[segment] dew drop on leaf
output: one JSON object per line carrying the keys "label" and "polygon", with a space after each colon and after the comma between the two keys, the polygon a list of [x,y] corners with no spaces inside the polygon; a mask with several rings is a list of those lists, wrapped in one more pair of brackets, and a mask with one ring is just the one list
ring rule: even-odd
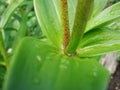
{"label": "dew drop on leaf", "polygon": [[110,15],[114,15],[114,12],[112,11],[111,10]]}
{"label": "dew drop on leaf", "polygon": [[97,73],[98,69],[96,66],[94,69],[93,76],[96,77],[97,77]]}
{"label": "dew drop on leaf", "polygon": [[94,71],[93,76],[96,77],[97,75],[96,71],[95,73]]}
{"label": "dew drop on leaf", "polygon": [[63,65],[60,65],[60,68],[63,69],[67,69],[67,66]]}
{"label": "dew drop on leaf", "polygon": [[46,60],[50,60],[50,56],[49,58],[47,55]]}
{"label": "dew drop on leaf", "polygon": [[96,20],[95,22],[96,26],[98,23]]}
{"label": "dew drop on leaf", "polygon": [[41,61],[42,60],[40,56],[38,54],[36,57],[38,61]]}
{"label": "dew drop on leaf", "polygon": [[68,65],[71,63],[68,61],[66,61],[65,64]]}
{"label": "dew drop on leaf", "polygon": [[33,84],[40,84],[40,79],[38,78],[34,78],[33,80]]}
{"label": "dew drop on leaf", "polygon": [[7,53],[11,53],[12,52],[12,48],[9,48],[7,52]]}

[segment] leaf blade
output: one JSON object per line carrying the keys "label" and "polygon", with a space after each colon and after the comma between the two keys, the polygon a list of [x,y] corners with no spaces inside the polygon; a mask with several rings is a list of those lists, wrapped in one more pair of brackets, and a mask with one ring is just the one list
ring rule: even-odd
{"label": "leaf blade", "polygon": [[94,8],[92,16],[94,17],[95,16],[101,12],[105,7],[106,4],[108,0],[98,0],[100,1],[96,0],[94,2]]}
{"label": "leaf blade", "polygon": [[[13,58],[11,64],[11,68],[10,68],[5,81],[3,90],[41,90],[39,89],[46,90],[68,90],[66,89],[73,90],[81,90],[79,89],[86,90],[96,90],[94,89],[101,90],[105,90],[107,86],[109,77],[109,73],[96,61],[94,60],[90,60],[84,59],[86,60],[80,60],[80,58],[78,57],[73,58],[62,55],[60,51],[56,48],[52,46],[45,42],[43,43],[42,41],[31,38],[25,38],[18,47],[16,53],[16,54]],[[94,87],[94,82],[97,85],[95,86]],[[82,72],[77,72],[80,70]],[[18,72],[21,71],[20,73]]]}
{"label": "leaf blade", "polygon": [[38,19],[38,21],[41,27],[43,32],[48,38],[49,39],[53,42],[52,43],[56,44],[54,45],[61,47],[58,45],[60,45],[62,41],[61,36],[62,38],[62,29],[61,24],[62,26],[60,18],[59,4],[58,0],[48,0],[50,1],[46,0],[34,0],[34,4],[36,15]]}
{"label": "leaf blade", "polygon": [[89,18],[91,15],[92,10],[94,5],[94,0],[83,0],[85,1],[81,0],[78,0],[76,10],[74,23],[71,36],[70,39],[70,41],[66,50],[66,52],[70,54],[74,54],[75,53],[78,46],[79,42],[83,36],[85,29],[86,26]]}
{"label": "leaf blade", "polygon": [[109,52],[116,51],[120,50],[120,38],[119,40],[120,33],[119,31],[111,30],[106,29],[108,28],[104,28],[100,29],[98,28],[94,30],[92,30],[90,31],[85,34],[83,39],[81,40],[85,42],[81,43],[80,44],[79,48],[80,47],[78,51],[81,57],[90,57],[100,55],[102,55]]}
{"label": "leaf blade", "polygon": [[4,28],[6,24],[9,19],[9,18],[13,12],[24,0],[18,0],[20,1],[14,0],[6,9],[3,14],[1,18],[0,25],[1,28]]}
{"label": "leaf blade", "polygon": [[113,5],[107,8],[100,13],[94,18],[89,21],[86,28],[86,32],[93,29],[101,26],[105,26],[106,24],[110,24],[112,22],[117,21],[115,20],[120,18],[120,2],[118,3]]}

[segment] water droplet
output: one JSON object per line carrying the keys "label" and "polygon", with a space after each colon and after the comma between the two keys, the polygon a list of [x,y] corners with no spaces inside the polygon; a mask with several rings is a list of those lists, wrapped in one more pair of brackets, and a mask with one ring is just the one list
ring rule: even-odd
{"label": "water droplet", "polygon": [[79,62],[75,62],[75,67],[79,68],[77,67],[79,67]]}
{"label": "water droplet", "polygon": [[39,83],[39,80],[38,79],[34,79],[34,83]]}
{"label": "water droplet", "polygon": [[38,78],[34,78],[33,81],[34,84],[40,84],[40,79]]}
{"label": "water droplet", "polygon": [[93,76],[96,77],[97,75],[96,71],[95,73],[94,71]]}
{"label": "water droplet", "polygon": [[37,43],[36,48],[39,48],[39,45]]}
{"label": "water droplet", "polygon": [[60,65],[60,68],[63,69],[67,69],[67,66],[63,65]]}
{"label": "water droplet", "polygon": [[65,64],[68,65],[71,63],[68,61],[66,61]]}
{"label": "water droplet", "polygon": [[96,20],[95,22],[96,26],[98,23]]}
{"label": "water droplet", "polygon": [[64,50],[64,46],[62,45],[61,44],[61,49]]}
{"label": "water droplet", "polygon": [[49,60],[51,58],[47,56],[46,59],[47,60]]}
{"label": "water droplet", "polygon": [[97,77],[97,73],[98,69],[96,66],[94,69],[93,76],[96,77]]}
{"label": "water droplet", "polygon": [[45,38],[41,39],[41,41],[48,41],[46,40],[48,39]]}
{"label": "water droplet", "polygon": [[35,57],[38,59],[36,60],[41,61],[42,60],[40,56],[39,55]]}
{"label": "water droplet", "polygon": [[12,48],[9,48],[7,52],[7,53],[11,53],[12,52]]}
{"label": "water droplet", "polygon": [[114,15],[114,12],[112,11],[109,13],[112,15]]}

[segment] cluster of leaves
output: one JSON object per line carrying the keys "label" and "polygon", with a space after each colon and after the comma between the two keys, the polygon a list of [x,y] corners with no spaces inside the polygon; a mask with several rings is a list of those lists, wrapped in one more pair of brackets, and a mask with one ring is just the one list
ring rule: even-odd
{"label": "cluster of leaves", "polygon": [[[6,49],[11,48],[13,43],[16,37],[17,39],[25,36],[34,36],[38,38],[41,38],[40,28],[38,24],[37,25],[37,20],[33,9],[33,5],[32,0],[27,0],[23,2],[23,3],[19,5],[19,2],[15,1],[12,2],[11,0],[10,5],[3,0],[3,1],[0,1],[5,3],[6,6],[4,6],[4,4],[2,4],[5,8],[2,9],[1,11],[4,11],[5,10],[5,12],[2,16],[1,19],[1,23],[3,23],[2,25],[4,26],[5,36],[5,45]],[[18,3],[18,6],[17,4],[15,5],[13,4]],[[19,40],[15,40],[18,41],[19,43]],[[6,8],[7,7],[7,9],[4,9]],[[6,19],[6,24],[5,22]],[[10,9],[12,8],[12,10]],[[11,13],[10,11],[11,10]]]}
{"label": "cluster of leaves", "polygon": [[[27,0],[23,2],[22,0],[18,1],[16,0],[12,0],[8,2],[7,0],[0,0],[0,28],[4,27],[4,33],[3,37],[4,41],[3,40],[4,44],[4,46],[6,53],[7,51],[7,55],[6,57],[10,58],[13,52],[10,51],[14,51],[14,50],[20,41],[23,37],[30,36],[38,38],[44,38],[44,36],[42,36],[42,33],[38,24],[34,11],[33,7],[33,3],[32,0]],[[0,53],[0,88],[1,88],[5,72],[6,72],[6,66],[4,60],[4,58],[1,51]],[[2,46],[0,44],[0,46],[1,48]],[[1,43],[1,40],[0,42]]]}
{"label": "cluster of leaves", "polygon": [[[89,57],[93,57],[95,56],[102,55],[109,52],[114,51],[120,50],[120,42],[119,35],[120,37],[120,32],[115,30],[111,29],[112,25],[117,21],[115,20],[120,18],[120,3],[114,5],[104,10],[103,10],[108,0],[95,0],[95,4],[92,15],[89,19],[85,30],[84,35],[80,41],[79,46],[75,48],[77,51],[78,55],[74,57],[71,57],[64,55],[61,49],[61,45],[63,44],[63,35],[62,26],[60,17],[60,13],[59,4],[58,0],[52,1],[54,0],[16,0],[12,0],[9,4],[3,0],[1,0],[0,3],[3,6],[0,6],[1,11],[0,14],[1,14],[0,21],[1,21],[0,25],[0,29],[4,29],[2,33],[3,38],[0,43],[1,43],[3,39],[3,44],[0,45],[5,47],[1,49],[0,61],[1,67],[1,82],[3,81],[3,77],[6,70],[3,66],[7,65],[3,60],[6,56],[9,60],[13,60],[10,67],[11,67],[7,75],[7,79],[5,81],[4,90],[14,90],[12,89],[19,90],[38,90],[43,87],[46,90],[56,90],[52,87],[59,87],[60,90],[64,90],[65,88],[61,86],[66,86],[73,90],[75,88],[79,88],[79,86],[86,89],[83,90],[95,90],[97,87],[97,90],[104,90],[108,82],[108,72],[97,62],[93,60],[89,60]],[[70,33],[72,33],[72,29],[74,25],[75,19],[75,12],[77,4],[77,0],[68,0],[68,7],[69,15],[68,17],[70,21],[69,23]],[[45,36],[43,36],[38,25],[37,20],[39,23]],[[36,38],[23,38],[27,36],[31,36]],[[47,35],[48,40],[40,39],[45,37]],[[3,50],[8,51],[7,54],[1,51]],[[92,87],[90,86],[96,83],[96,86]],[[9,52],[12,48],[12,53],[9,54]],[[80,83],[82,79],[84,83]],[[37,17],[36,19],[35,13],[36,12]],[[82,72],[78,72],[79,69]],[[88,77],[84,76],[88,74]],[[70,82],[71,79],[74,82]],[[77,84],[73,83],[77,81]],[[34,8],[33,5],[33,1],[34,1]],[[75,29],[78,28],[79,27],[75,27]],[[86,82],[88,86],[86,87]],[[74,38],[73,42],[76,39]],[[81,20],[77,20],[82,22]],[[35,8],[35,12],[34,11]]]}
{"label": "cluster of leaves", "polygon": [[[107,26],[111,29],[116,30],[120,30],[120,20],[119,19],[117,20],[111,24]],[[110,0],[107,2],[112,4],[111,5],[115,3],[120,2],[120,0]],[[120,52],[118,50],[117,55],[117,57],[120,62]]]}
{"label": "cluster of leaves", "polygon": [[109,0],[109,2],[114,3],[116,3],[120,1],[120,0]]}

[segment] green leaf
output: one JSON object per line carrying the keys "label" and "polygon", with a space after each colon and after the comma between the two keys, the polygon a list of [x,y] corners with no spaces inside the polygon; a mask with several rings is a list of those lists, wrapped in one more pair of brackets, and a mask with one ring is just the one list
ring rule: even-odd
{"label": "green leaf", "polygon": [[[68,5],[69,9],[68,7],[69,11],[69,20],[70,30],[72,31],[73,26],[74,22],[76,9],[77,3],[78,0],[68,0]],[[97,1],[99,0],[94,0],[94,8],[92,16],[96,16],[98,14],[104,9],[106,4],[108,0],[101,0]]]}
{"label": "green leaf", "polygon": [[69,15],[69,24],[70,30],[71,32],[73,27],[75,16],[76,9],[77,5],[77,1],[79,0],[68,0],[68,9],[69,13],[68,11]]}
{"label": "green leaf", "polygon": [[[60,19],[60,15],[59,0],[34,0],[34,5],[37,18],[41,28],[43,32],[48,38],[51,42],[52,40],[52,43],[59,47],[61,47],[61,45],[63,41],[63,39],[62,41],[63,37],[62,24]],[[68,14],[69,18],[69,26],[71,32],[73,27],[74,22],[76,9],[77,5],[77,1],[79,0],[68,0],[68,9],[69,13],[68,11],[69,15]],[[94,11],[96,13],[98,13],[98,11],[100,12],[103,8],[106,2],[106,0],[101,0],[100,3],[102,5],[97,5],[99,4],[97,0],[94,1],[95,4],[93,5],[95,5],[94,8],[95,6]]]}
{"label": "green leaf", "polygon": [[10,17],[14,11],[24,0],[18,0],[20,1],[17,0],[13,0],[15,1],[11,1],[13,2],[6,8],[1,17],[0,25],[0,29],[1,27],[2,29],[3,41],[5,39],[4,30],[3,30],[8,21]]}
{"label": "green leaf", "polygon": [[61,25],[60,15],[59,4],[59,0],[34,0],[34,6],[37,18],[38,18],[38,21],[43,32],[48,38],[49,39],[54,43],[52,44],[56,44],[55,45],[60,47],[62,43],[61,44],[62,40],[62,25],[61,27],[62,23]]}
{"label": "green leaf", "polygon": [[113,23],[115,20],[120,19],[120,2],[118,3],[113,5],[107,8],[100,13],[95,17],[91,19],[88,23],[87,27],[86,28],[86,32],[97,27],[104,26],[107,24]]}
{"label": "green leaf", "polygon": [[97,1],[99,0],[94,0],[94,8],[92,16],[94,17],[95,16],[101,12],[105,7],[106,4],[108,0],[101,0]]}
{"label": "green leaf", "polygon": [[7,60],[7,56],[6,51],[4,45],[2,34],[1,29],[0,27],[0,54],[3,56],[4,62],[0,63],[7,66],[8,65]]}
{"label": "green leaf", "polygon": [[106,28],[101,29],[97,28],[98,29],[92,30],[86,33],[81,41],[78,52],[81,57],[88,57],[100,55],[110,52],[115,51],[119,51],[120,49],[120,31],[113,30],[109,30]]}
{"label": "green leaf", "polygon": [[[74,22],[75,15],[77,3],[78,0],[68,0],[68,5],[69,9],[68,7],[69,11],[69,20],[70,30],[72,31],[73,26]],[[94,7],[92,17],[96,16],[98,14],[104,9],[106,4],[108,0],[101,0],[97,1],[99,0],[94,0]]]}
{"label": "green leaf", "polygon": [[6,69],[5,66],[1,65],[0,66],[0,90],[2,90],[3,83],[5,74],[6,73]]}
{"label": "green leaf", "polygon": [[4,28],[4,27],[9,19],[9,18],[13,12],[24,0],[14,0],[5,10],[1,18],[0,27],[3,28]]}
{"label": "green leaf", "polygon": [[78,0],[76,10],[74,24],[72,30],[72,34],[71,35],[69,44],[66,50],[66,52],[70,54],[74,54],[75,53],[78,46],[79,42],[83,36],[85,29],[86,26],[89,18],[91,15],[92,10],[94,5],[94,0]]}
{"label": "green leaf", "polygon": [[11,64],[6,77],[4,85],[3,90],[106,90],[107,84],[108,84],[109,74],[107,70],[100,65],[97,61],[83,58],[84,59],[77,57],[79,56],[71,57],[65,56],[62,51],[56,48],[47,42],[45,41],[37,40],[33,38],[26,38],[22,40],[18,46],[14,56],[13,56]]}
{"label": "green leaf", "polygon": [[1,54],[0,52],[0,65],[6,66],[5,65],[5,63]]}
{"label": "green leaf", "polygon": [[24,37],[25,37],[27,30],[27,26],[26,22],[27,20],[25,16],[27,15],[25,15],[22,21],[19,29],[15,38],[14,42],[12,44],[13,51],[17,46],[17,42],[18,44],[20,40]]}
{"label": "green leaf", "polygon": [[[37,18],[41,28],[43,32],[48,38],[51,42],[52,40],[52,43],[59,47],[61,47],[63,40],[62,21],[61,23],[60,15],[59,0],[34,0],[34,5]],[[72,31],[72,29],[74,21],[76,8],[77,4],[77,0],[68,0],[68,9],[69,13],[68,11],[69,15],[68,14],[69,18],[69,23],[70,31]]]}

